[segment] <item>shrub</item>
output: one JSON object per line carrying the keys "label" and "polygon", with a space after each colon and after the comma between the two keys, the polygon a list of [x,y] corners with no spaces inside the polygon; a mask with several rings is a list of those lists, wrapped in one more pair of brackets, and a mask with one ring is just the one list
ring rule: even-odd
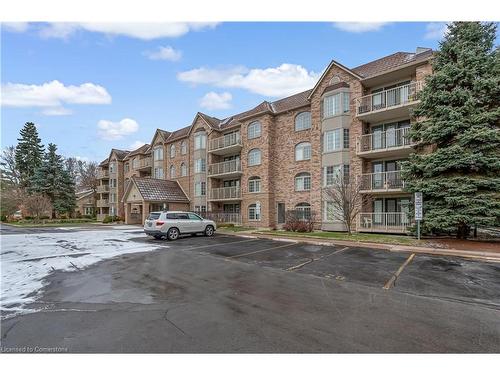
{"label": "shrub", "polygon": [[299,232],[312,232],[314,229],[315,219],[315,215],[312,211],[309,216],[304,216],[303,212],[295,210],[291,210],[287,212],[285,218],[285,223],[283,227],[286,231]]}
{"label": "shrub", "polygon": [[105,216],[102,222],[105,223],[109,223],[113,222],[113,216],[112,216],[106,215],[108,216]]}
{"label": "shrub", "polygon": [[4,222],[7,221],[7,216],[5,215],[1,215],[0,217],[0,221]]}

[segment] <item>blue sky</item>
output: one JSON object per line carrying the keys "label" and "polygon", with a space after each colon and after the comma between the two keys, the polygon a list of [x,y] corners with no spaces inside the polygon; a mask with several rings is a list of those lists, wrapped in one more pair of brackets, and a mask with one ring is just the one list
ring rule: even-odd
{"label": "blue sky", "polygon": [[150,141],[156,128],[173,130],[189,125],[198,111],[222,118],[251,108],[264,100],[271,100],[310,88],[332,58],[351,68],[398,51],[414,51],[417,46],[436,48],[444,29],[441,23],[336,24],[330,23],[243,23],[143,25],[139,24],[3,24],[1,35],[1,67],[2,101],[1,125],[2,147],[15,144],[21,127],[28,121],[36,123],[44,143],[56,143],[63,155],[99,161],[106,158],[111,148],[130,149],[132,145]]}

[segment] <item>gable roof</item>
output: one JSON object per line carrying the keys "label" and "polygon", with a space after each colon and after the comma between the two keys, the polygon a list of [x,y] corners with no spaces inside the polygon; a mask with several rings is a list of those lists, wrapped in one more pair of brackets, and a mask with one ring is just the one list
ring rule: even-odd
{"label": "gable roof", "polygon": [[144,145],[132,151],[130,151],[124,159],[127,159],[133,156],[141,154],[141,155],[144,154],[148,153],[149,148],[150,150],[150,145],[148,144],[144,144]]}
{"label": "gable roof", "polygon": [[107,157],[106,159],[105,159],[102,161],[101,162],[99,165],[101,167],[102,167],[108,164],[109,160]]}
{"label": "gable roof", "polygon": [[75,193],[76,197],[76,200],[79,200],[88,196],[94,194],[94,191],[90,189],[89,190],[85,190],[79,191]]}
{"label": "gable roof", "polygon": [[184,202],[188,204],[189,200],[177,181],[160,179],[148,178],[132,176],[125,192],[123,200],[126,198],[132,186],[135,184],[144,201],[155,201],[178,202]]}
{"label": "gable roof", "polygon": [[[110,158],[113,153],[117,154],[116,155],[118,160],[122,160],[128,155],[129,151],[125,150],[115,149],[113,148],[110,153]],[[109,158],[108,159],[109,161]]]}
{"label": "gable roof", "polygon": [[362,79],[363,77],[359,75],[359,74],[339,63],[334,60],[331,60],[331,61],[313,88],[310,92],[308,96],[308,99],[310,99],[312,95],[317,89],[324,78],[334,65],[335,66],[339,68],[349,74],[358,79]]}

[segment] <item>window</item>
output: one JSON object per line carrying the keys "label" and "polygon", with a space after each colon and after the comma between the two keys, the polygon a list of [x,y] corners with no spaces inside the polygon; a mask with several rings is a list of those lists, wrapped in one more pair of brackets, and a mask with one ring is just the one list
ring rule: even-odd
{"label": "window", "polygon": [[260,221],[261,219],[261,207],[259,202],[257,202],[257,203],[249,205],[248,210],[248,219],[251,221]]}
{"label": "window", "polygon": [[93,207],[84,207],[84,215],[93,215]]}
{"label": "window", "polygon": [[163,168],[159,167],[155,167],[154,170],[154,178],[161,179],[163,179],[164,174],[163,173]]}
{"label": "window", "polygon": [[187,143],[184,139],[181,143],[181,154],[184,155],[187,153]]}
{"label": "window", "polygon": [[124,170],[125,174],[127,172],[129,172],[130,168],[130,167],[129,163],[125,163],[124,166]]}
{"label": "window", "polygon": [[140,161],[139,157],[135,157],[137,158],[134,158],[132,163],[133,169],[135,169],[139,168],[140,162]]}
{"label": "window", "polygon": [[256,121],[248,125],[248,130],[247,128],[248,134],[248,139],[250,139],[257,138],[261,136],[261,126],[260,122]]}
{"label": "window", "polygon": [[110,179],[110,180],[109,184],[110,188],[116,188],[117,186],[117,179]]}
{"label": "window", "polygon": [[312,128],[311,127],[311,113],[309,112],[301,112],[296,116],[295,121],[295,131],[299,131]]}
{"label": "window", "polygon": [[109,163],[109,172],[112,173],[116,172],[116,165],[113,161],[112,163]]}
{"label": "window", "polygon": [[304,143],[299,143],[295,148],[295,159],[296,161],[309,160],[311,159],[311,144],[307,142],[302,142]]}
{"label": "window", "polygon": [[172,144],[170,147],[170,158],[175,158],[176,148],[175,149],[175,144]]}
{"label": "window", "polygon": [[195,206],[194,208],[195,212],[196,212],[203,215],[205,212],[206,214],[206,206],[202,205],[203,206]]}
{"label": "window", "polygon": [[187,176],[187,167],[185,163],[181,163],[181,167],[180,165],[181,171],[181,177],[183,177]]}
{"label": "window", "polygon": [[248,166],[253,166],[262,164],[261,163],[261,153],[260,149],[253,149],[249,151],[248,156]]}
{"label": "window", "polygon": [[336,178],[338,178],[341,172],[343,172],[343,176],[348,179],[349,177],[349,165],[347,164],[345,165],[344,165],[327,166],[323,168],[323,182],[324,186],[330,186],[334,183]]}
{"label": "window", "polygon": [[204,158],[200,158],[195,160],[195,173],[201,173],[206,171],[206,161]]}
{"label": "window", "polygon": [[343,129],[343,145],[344,149],[349,149],[349,129]]}
{"label": "window", "polygon": [[302,220],[307,220],[311,218],[311,208],[309,203],[302,202],[304,203],[300,203],[295,206],[296,215],[297,219]]}
{"label": "window", "polygon": [[295,190],[298,191],[307,191],[311,189],[311,177],[309,173],[305,172],[304,173],[300,173],[295,176]]}
{"label": "window", "polygon": [[206,148],[206,134],[204,133],[196,133],[194,137],[194,146],[195,150],[204,149]]}
{"label": "window", "polygon": [[334,130],[328,131],[324,133],[324,152],[329,152],[341,150],[341,144],[342,146],[341,139],[341,130],[343,129],[336,129]]}
{"label": "window", "polygon": [[196,182],[195,185],[195,196],[205,196],[206,194],[206,182]]}
{"label": "window", "polygon": [[344,93],[339,93],[332,95],[326,96],[323,100],[323,118],[333,117],[334,116],[349,112],[349,102],[350,100],[349,93],[343,92]]}
{"label": "window", "polygon": [[116,194],[114,193],[110,193],[109,198],[109,203],[116,203]]}
{"label": "window", "polygon": [[193,213],[188,213],[188,216],[190,220],[201,220],[203,219],[199,216]]}
{"label": "window", "polygon": [[175,178],[176,176],[176,169],[174,165],[171,165],[170,168],[170,178]]}
{"label": "window", "polygon": [[163,147],[161,146],[157,146],[159,147],[155,147],[153,151],[153,157],[155,161],[158,160],[163,160]]}
{"label": "window", "polygon": [[249,177],[248,187],[248,191],[251,193],[256,193],[261,191],[261,179],[258,177],[251,177],[250,179]]}
{"label": "window", "polygon": [[334,202],[328,201],[326,201],[324,205],[324,213],[323,218],[324,216],[324,221],[334,221],[336,218],[334,204]]}

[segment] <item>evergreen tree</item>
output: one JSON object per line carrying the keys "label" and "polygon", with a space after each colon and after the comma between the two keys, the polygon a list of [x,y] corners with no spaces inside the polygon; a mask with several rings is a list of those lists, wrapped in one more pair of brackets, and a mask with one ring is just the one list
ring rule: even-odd
{"label": "evergreen tree", "polygon": [[28,121],[20,132],[20,138],[18,138],[18,144],[15,151],[15,157],[16,167],[19,174],[21,186],[24,187],[28,187],[31,179],[34,175],[35,171],[42,163],[44,148],[39,137],[35,124]]}
{"label": "evergreen tree", "polygon": [[500,218],[500,102],[500,61],[499,50],[494,46],[497,26],[493,23],[457,22],[448,25],[448,32],[432,62],[433,74],[427,78],[425,87],[420,94],[421,101],[413,113],[417,121],[412,127],[410,135],[417,144],[416,151],[403,166],[407,189],[411,192],[422,191],[424,199],[424,230],[432,232],[456,232],[458,238],[466,238],[472,225],[498,225]]}
{"label": "evergreen tree", "polygon": [[76,198],[75,199],[74,183],[69,173],[64,166],[64,162],[61,156],[56,153],[57,149],[56,145],[50,143],[41,166],[36,170],[34,176],[31,178],[29,191],[32,192],[44,194],[49,198],[53,206],[53,211],[52,215],[54,218],[56,213],[69,213],[74,209]]}

